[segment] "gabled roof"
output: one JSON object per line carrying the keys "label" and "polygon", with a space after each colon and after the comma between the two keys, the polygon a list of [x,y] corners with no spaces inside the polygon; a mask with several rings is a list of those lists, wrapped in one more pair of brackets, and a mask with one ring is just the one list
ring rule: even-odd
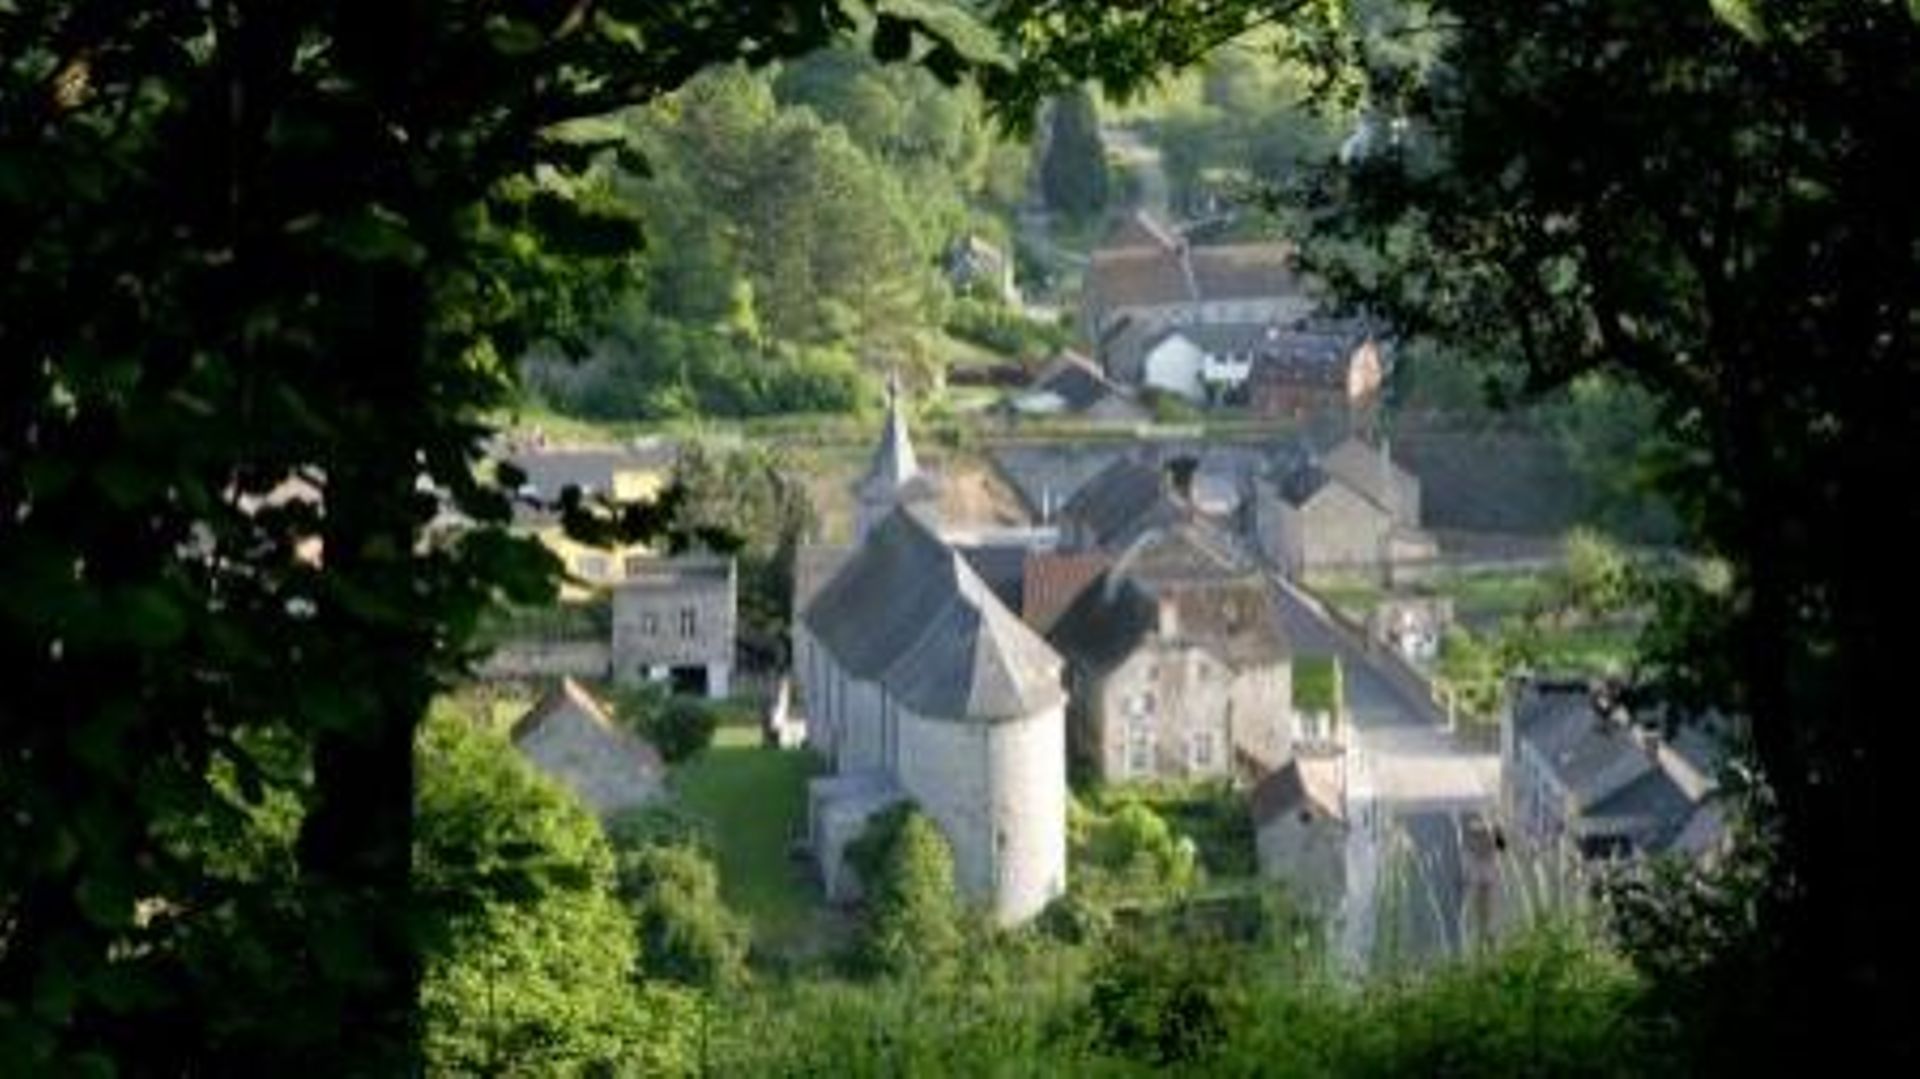
{"label": "gabled roof", "polygon": [[[623,446],[585,446],[511,450],[499,458],[524,473],[525,481],[519,493],[543,503],[557,503],[566,487],[576,487],[585,495],[611,497],[616,494],[615,476],[628,472],[664,472],[673,468],[678,459],[678,446],[668,443]],[[523,502],[516,502],[515,511],[523,517],[540,515],[544,510]]]}
{"label": "gabled roof", "polygon": [[1299,295],[1304,289],[1292,269],[1292,247],[1282,242],[1192,247],[1189,254],[1193,278],[1200,299],[1206,301],[1272,298]]}
{"label": "gabled roof", "polygon": [[1101,250],[1121,250],[1140,247],[1168,250],[1176,248],[1185,241],[1171,225],[1161,221],[1148,210],[1141,208],[1118,221],[1102,240]]}
{"label": "gabled roof", "polygon": [[1111,557],[1103,551],[1068,552],[1030,551],[1026,556],[1020,612],[1024,620],[1038,631],[1045,633],[1092,582],[1111,564]]}
{"label": "gabled roof", "polygon": [[1121,663],[1159,629],[1161,604],[1169,604],[1174,618],[1173,639],[1203,649],[1231,668],[1242,669],[1284,662],[1289,650],[1271,590],[1259,574],[1223,561],[1196,540],[1204,530],[1190,527],[1147,535],[1079,595],[1053,625],[1048,637],[1069,659],[1089,670],[1102,671]]}
{"label": "gabled roof", "polygon": [[1159,340],[1164,340],[1177,335],[1186,339],[1203,353],[1217,358],[1234,357],[1254,357],[1287,330],[1270,322],[1225,322],[1197,323],[1170,327],[1161,333]]}
{"label": "gabled roof", "polygon": [[611,750],[630,756],[641,768],[658,772],[663,766],[661,759],[652,745],[615,722],[600,703],[583,686],[568,676],[545,695],[510,728],[510,739],[517,744],[536,733],[556,716],[567,710],[574,710],[583,715],[603,733]]}
{"label": "gabled roof", "polygon": [[1266,826],[1291,813],[1303,813],[1317,818],[1344,821],[1345,813],[1337,775],[1339,758],[1309,759],[1294,757],[1262,779],[1253,789],[1250,796],[1250,809],[1257,828]]}
{"label": "gabled roof", "polygon": [[1412,481],[1411,475],[1391,460],[1390,452],[1383,446],[1371,446],[1357,437],[1349,436],[1328,452],[1319,464],[1325,471],[1381,508],[1390,509],[1398,501],[1398,489]]}
{"label": "gabled roof", "polygon": [[1085,277],[1085,293],[1093,308],[1103,314],[1122,308],[1151,308],[1192,302],[1197,299],[1183,261],[1176,251],[1154,247],[1134,247],[1116,250],[1098,250],[1092,255]]}
{"label": "gabled roof", "polygon": [[1096,546],[1113,547],[1127,543],[1146,529],[1169,523],[1184,515],[1181,508],[1166,488],[1166,482],[1159,468],[1136,459],[1123,457],[1111,464],[1079,488],[1060,511],[1060,519],[1077,521],[1091,531]]}
{"label": "gabled roof", "polygon": [[1058,396],[1068,411],[1082,412],[1103,400],[1119,393],[1118,387],[1106,378],[1091,361],[1073,352],[1063,352],[1045,367],[1033,381],[1029,392],[1049,393]]}
{"label": "gabled roof", "polygon": [[967,561],[908,510],[898,508],[876,527],[854,556],[803,612],[803,621],[841,665],[855,678],[878,683],[913,710],[930,717],[985,721],[1025,716],[1063,703],[1059,656],[1005,607]]}

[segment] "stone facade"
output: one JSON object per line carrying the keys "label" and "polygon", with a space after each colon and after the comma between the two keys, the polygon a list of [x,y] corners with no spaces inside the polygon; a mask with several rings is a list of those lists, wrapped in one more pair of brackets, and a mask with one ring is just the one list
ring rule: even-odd
{"label": "stone facade", "polygon": [[572,679],[566,679],[522,718],[511,731],[514,744],[535,766],[573,790],[593,811],[604,816],[653,802],[662,796],[665,771],[662,761],[650,745],[614,723],[597,701]]}
{"label": "stone facade", "polygon": [[1361,572],[1387,579],[1396,565],[1429,562],[1438,551],[1431,537],[1419,529],[1421,496],[1418,479],[1392,463],[1388,450],[1347,438],[1322,459],[1307,461],[1279,478],[1256,482],[1253,529],[1259,549],[1281,572],[1298,581],[1323,572]]}
{"label": "stone facade", "polygon": [[737,632],[737,586],[735,565],[731,558],[696,555],[662,559],[640,556],[628,559],[624,580],[613,592],[612,668],[615,680],[627,684],[696,675],[709,697],[724,697],[729,692]]}
{"label": "stone facade", "polygon": [[1193,779],[1227,777],[1241,769],[1268,770],[1287,760],[1293,736],[1289,666],[1283,662],[1235,671],[1202,648],[1157,633],[1143,642],[1123,664],[1108,672],[1073,679],[1071,735],[1075,754],[1108,782],[1155,778]]}
{"label": "stone facade", "polygon": [[1346,849],[1349,827],[1345,804],[1344,757],[1337,752],[1302,756],[1267,776],[1254,790],[1251,801],[1259,863],[1263,876],[1283,882],[1291,896],[1312,911],[1330,914],[1344,898],[1346,887]]}

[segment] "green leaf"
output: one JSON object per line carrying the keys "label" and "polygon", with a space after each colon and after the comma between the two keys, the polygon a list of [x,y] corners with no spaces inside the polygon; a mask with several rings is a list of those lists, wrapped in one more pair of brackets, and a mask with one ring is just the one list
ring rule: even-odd
{"label": "green leaf", "polygon": [[[1756,44],[1764,42],[1769,34],[1754,0],[1710,0],[1710,4],[1717,17],[1749,41]],[[1920,4],[1920,0],[1909,0],[1910,7]]]}
{"label": "green leaf", "polygon": [[361,207],[321,225],[328,246],[357,261],[366,262],[398,262],[415,267],[424,261],[426,251],[410,236],[409,223],[391,210],[376,205]]}
{"label": "green leaf", "polygon": [[83,914],[96,925],[106,928],[121,928],[131,923],[135,897],[126,875],[118,866],[102,867],[96,863],[95,868],[83,877],[75,890],[75,897]]}
{"label": "green leaf", "polygon": [[178,641],[185,633],[188,622],[186,613],[175,599],[162,588],[147,585],[122,592],[118,606],[121,616],[121,625],[127,638],[139,647],[152,650],[165,647]]}

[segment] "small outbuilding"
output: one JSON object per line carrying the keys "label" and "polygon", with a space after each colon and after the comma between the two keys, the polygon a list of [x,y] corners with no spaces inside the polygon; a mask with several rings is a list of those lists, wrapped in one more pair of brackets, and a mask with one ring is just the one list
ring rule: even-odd
{"label": "small outbuilding", "polygon": [[582,685],[568,677],[539,701],[511,730],[512,743],[539,769],[568,787],[595,812],[604,817],[658,800],[664,791],[665,767],[657,751],[643,739],[617,725],[604,708]]}

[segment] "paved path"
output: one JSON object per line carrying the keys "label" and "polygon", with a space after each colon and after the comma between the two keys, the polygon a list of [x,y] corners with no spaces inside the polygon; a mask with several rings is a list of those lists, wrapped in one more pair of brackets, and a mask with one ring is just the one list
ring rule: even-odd
{"label": "paved path", "polygon": [[1349,971],[1360,975],[1374,968],[1384,949],[1393,958],[1417,958],[1458,952],[1464,891],[1460,836],[1463,816],[1489,809],[1498,787],[1497,755],[1459,748],[1444,727],[1444,717],[1429,699],[1412,694],[1377,668],[1372,657],[1326,617],[1315,599],[1276,577],[1282,620],[1296,654],[1329,654],[1339,657],[1345,676],[1349,714],[1347,895],[1342,907],[1338,939],[1341,960]]}

